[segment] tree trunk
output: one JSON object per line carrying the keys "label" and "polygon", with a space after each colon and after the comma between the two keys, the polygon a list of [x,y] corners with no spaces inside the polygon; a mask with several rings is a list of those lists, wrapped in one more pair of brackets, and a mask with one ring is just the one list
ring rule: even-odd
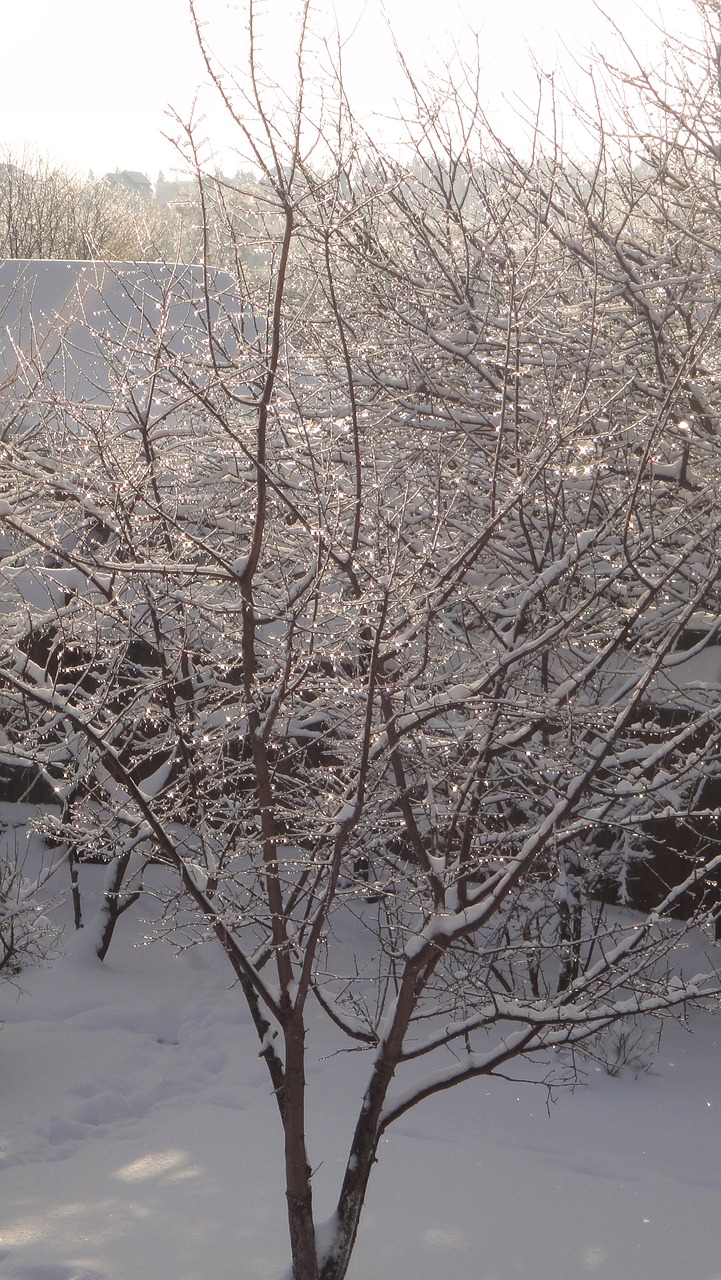
{"label": "tree trunk", "polygon": [[73,848],[71,845],[68,854],[68,863],[70,872],[71,890],[74,924],[76,931],[80,930],[83,926],[81,897],[80,892],[77,857]]}
{"label": "tree trunk", "polygon": [[311,1170],[307,1156],[305,1129],[305,1094],[306,1086],[304,1065],[305,1033],[301,1014],[295,1014],[285,1028],[286,1061],[284,1091],[284,1114],[286,1179],[286,1193],[293,1280],[318,1280],[319,1276],[312,1199]]}
{"label": "tree trunk", "polygon": [[121,913],[120,898],[120,893],[130,858],[129,852],[114,859],[109,865],[106,876],[102,903],[99,914],[99,928],[96,952],[100,960],[104,960],[110,945],[118,918]]}
{"label": "tree trunk", "polygon": [[327,1256],[322,1260],[318,1280],[344,1280],[352,1257],[371,1170],[375,1162],[379,1135],[376,1126],[369,1118],[366,1126],[362,1123],[357,1130],[353,1150],[339,1204],[338,1223],[336,1239]]}

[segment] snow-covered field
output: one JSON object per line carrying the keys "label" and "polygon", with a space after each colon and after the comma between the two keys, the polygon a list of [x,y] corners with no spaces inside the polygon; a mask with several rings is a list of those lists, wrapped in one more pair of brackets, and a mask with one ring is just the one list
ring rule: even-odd
{"label": "snow-covered field", "polygon": [[[22,993],[7,983],[0,985],[0,1280],[278,1280],[288,1268],[279,1124],[252,1028],[223,959],[210,944],[175,957],[168,946],[144,943],[142,921],[124,916],[104,966],[89,951],[87,933],[67,927],[53,967],[21,974]],[[689,1025],[668,1024],[651,1071],[623,1070],[615,1079],[591,1063],[584,1086],[562,1092],[550,1107],[544,1087],[501,1080],[474,1082],[425,1104],[397,1123],[374,1174],[349,1280],[517,1280],[575,1280],[587,1276],[644,1280],[721,1280],[721,1020],[696,1011]],[[317,1205],[330,1212],[367,1061],[361,1052],[324,1057],[322,1042],[312,1064],[310,1116]]]}

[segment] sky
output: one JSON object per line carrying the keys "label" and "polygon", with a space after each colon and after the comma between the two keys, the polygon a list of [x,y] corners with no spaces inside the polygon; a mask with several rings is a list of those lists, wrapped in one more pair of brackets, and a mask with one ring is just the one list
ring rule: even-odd
{"label": "sky", "polygon": [[[196,116],[205,117],[205,134],[224,165],[233,139],[211,96],[190,20],[187,0],[64,0],[0,1],[0,47],[3,52],[3,73],[0,79],[0,149],[18,154],[30,149],[81,174],[134,168],[155,179],[161,168],[168,177],[182,162],[164,134],[178,134],[168,108],[187,120],[197,96]],[[563,45],[578,52],[609,41],[608,30],[593,0],[442,0],[313,0],[313,24],[326,33],[337,23],[343,45],[344,64],[354,99],[362,112],[390,112],[396,82],[389,26],[414,67],[430,64],[454,43],[462,50],[471,46],[471,32],[478,32],[483,70],[482,91],[492,107],[529,93],[531,84],[527,71],[529,47],[549,70],[563,57]],[[242,59],[248,0],[197,0],[198,12],[211,45],[229,70]],[[256,0],[260,30],[259,47],[263,59],[283,77],[292,40],[292,16],[299,0]],[[641,47],[656,37],[633,0],[605,0],[604,8],[622,25],[625,34]],[[676,29],[684,0],[647,0],[646,10]]]}

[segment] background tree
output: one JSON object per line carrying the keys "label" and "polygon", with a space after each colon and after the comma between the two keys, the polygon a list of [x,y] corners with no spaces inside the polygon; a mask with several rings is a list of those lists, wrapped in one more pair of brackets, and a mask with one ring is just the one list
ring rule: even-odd
{"label": "background tree", "polygon": [[[293,1280],[342,1280],[350,1261],[370,1173],[387,1127],[430,1094],[534,1058],[563,1078],[576,1048],[633,1015],[659,1016],[720,993],[711,957],[707,976],[684,973],[675,946],[690,924],[672,918],[682,899],[695,893],[694,924],[708,924],[718,859],[698,851],[641,917],[621,907],[642,832],[655,820],[696,816],[706,760],[718,755],[719,699],[703,670],[718,665],[718,454],[713,418],[698,418],[690,394],[712,405],[717,303],[713,272],[685,291],[689,254],[699,255],[694,183],[684,224],[599,132],[597,163],[588,170],[536,140],[531,159],[521,160],[494,138],[480,111],[476,76],[455,74],[432,90],[409,77],[416,107],[405,158],[390,157],[353,122],[343,93],[311,101],[306,5],[299,28],[296,94],[288,112],[259,84],[256,7],[249,2],[249,77],[226,82],[195,22],[207,69],[237,126],[239,146],[260,177],[256,222],[234,221],[232,253],[243,263],[246,234],[258,269],[244,276],[256,337],[234,353],[207,304],[191,350],[174,351],[169,295],[149,331],[131,332],[109,362],[112,393],[100,402],[66,404],[40,380],[2,444],[3,725],[9,752],[34,763],[58,795],[39,825],[80,859],[102,853],[110,865],[105,917],[138,890],[149,858],[171,871],[166,919],[220,941],[248,1003],[275,1095],[283,1136]],[[306,1071],[312,1033],[311,998],[332,1022],[339,1044],[367,1052],[369,1068],[332,1217],[321,1232],[313,1200],[314,1141],[306,1129]]]}
{"label": "background tree", "polygon": [[173,259],[178,230],[177,219],[154,203],[105,180],[84,179],[31,153],[5,153],[0,164],[0,257],[16,259],[56,259],[83,260],[94,258],[114,260]]}
{"label": "background tree", "polygon": [[50,862],[30,873],[29,867],[27,831],[23,822],[16,825],[6,824],[0,837],[0,981],[19,982],[23,970],[32,965],[47,963],[51,959],[57,940],[57,932],[44,912],[38,905],[38,895],[45,887],[50,874]]}

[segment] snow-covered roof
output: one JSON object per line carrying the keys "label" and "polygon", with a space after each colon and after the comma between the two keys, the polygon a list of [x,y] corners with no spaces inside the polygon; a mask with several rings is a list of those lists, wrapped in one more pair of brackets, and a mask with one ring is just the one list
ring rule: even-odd
{"label": "snow-covered roof", "polygon": [[721,695],[721,645],[710,644],[687,656],[682,652],[671,654],[654,679],[650,692],[652,701],[657,705],[665,705],[670,709],[707,708],[712,702],[716,703]]}
{"label": "snow-covered roof", "polygon": [[119,186],[128,191],[144,195],[152,193],[152,184],[149,178],[140,171],[114,171],[105,175],[104,181],[113,186]]}
{"label": "snow-covered roof", "polygon": [[203,266],[145,262],[107,262],[52,260],[0,260],[0,391],[5,399],[23,397],[40,384],[72,403],[104,403],[122,383],[135,394],[157,366],[157,353],[162,352],[161,366],[167,371],[177,364],[193,365],[200,377],[204,368],[233,364],[243,342],[253,342],[263,327],[245,307],[234,279],[224,271],[204,272]]}
{"label": "snow-covered roof", "polygon": [[[660,668],[655,673],[645,689],[643,702],[660,710],[688,713],[695,711],[704,711],[721,700],[721,645],[709,640],[706,644],[700,641],[692,650],[677,650],[669,654]],[[600,689],[595,687],[591,695],[605,704],[613,704],[628,694],[633,695],[640,681],[646,679],[646,668],[641,660],[625,650],[619,650],[604,667]]]}

